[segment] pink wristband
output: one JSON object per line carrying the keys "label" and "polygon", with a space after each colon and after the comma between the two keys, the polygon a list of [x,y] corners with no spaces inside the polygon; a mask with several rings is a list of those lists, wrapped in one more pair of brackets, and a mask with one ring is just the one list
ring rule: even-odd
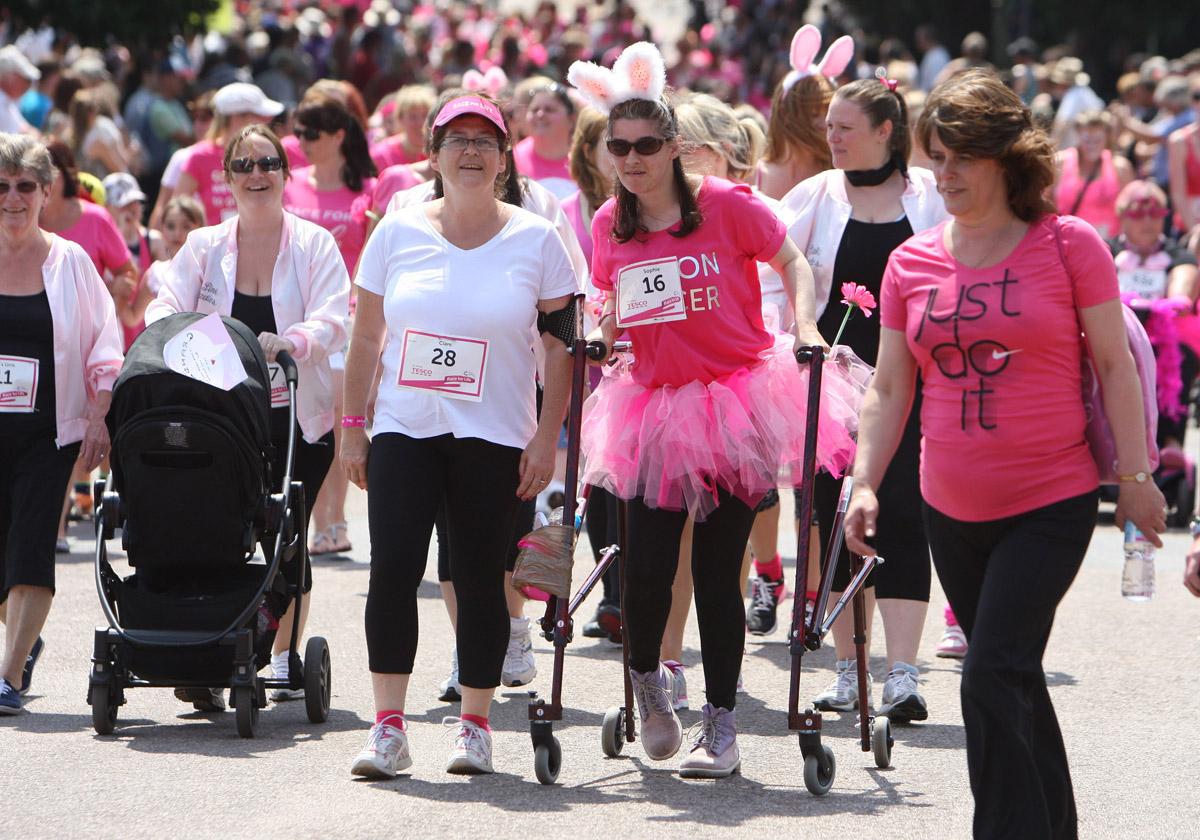
{"label": "pink wristband", "polygon": [[343,428],[364,428],[366,424],[366,418],[362,416],[343,416],[341,424]]}

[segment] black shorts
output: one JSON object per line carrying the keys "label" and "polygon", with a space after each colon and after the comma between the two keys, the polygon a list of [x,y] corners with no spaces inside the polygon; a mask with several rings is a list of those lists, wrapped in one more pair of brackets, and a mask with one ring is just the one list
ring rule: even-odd
{"label": "black shorts", "polygon": [[0,602],[6,600],[9,588],[20,584],[55,589],[55,545],[69,479],[80,450],[79,442],[58,449],[52,430],[47,432],[8,435],[0,434]]}

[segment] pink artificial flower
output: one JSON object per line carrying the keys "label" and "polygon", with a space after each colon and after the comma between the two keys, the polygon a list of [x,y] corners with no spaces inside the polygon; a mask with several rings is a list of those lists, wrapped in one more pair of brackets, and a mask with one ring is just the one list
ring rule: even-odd
{"label": "pink artificial flower", "polygon": [[876,300],[870,290],[859,284],[848,282],[842,284],[841,289],[843,296],[842,303],[848,306],[855,306],[861,309],[866,317],[871,317],[872,310],[877,306]]}

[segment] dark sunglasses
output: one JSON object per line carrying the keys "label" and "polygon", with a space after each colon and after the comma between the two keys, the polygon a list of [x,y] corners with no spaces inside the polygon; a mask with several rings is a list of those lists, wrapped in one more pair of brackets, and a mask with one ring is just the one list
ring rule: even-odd
{"label": "dark sunglasses", "polygon": [[304,126],[296,124],[293,128],[293,134],[299,139],[303,139],[309,141],[315,141],[320,137],[322,130],[312,126]]}
{"label": "dark sunglasses", "polygon": [[1194,101],[1200,101],[1200,90],[1196,90],[1191,93],[1191,99]]}
{"label": "dark sunglasses", "polygon": [[40,186],[36,181],[19,181],[14,184],[4,181],[0,181],[0,195],[5,195],[9,192],[11,187],[15,186],[17,193],[27,195],[34,193]]}
{"label": "dark sunglasses", "polygon": [[1155,219],[1160,219],[1164,218],[1168,215],[1168,211],[1164,208],[1160,206],[1142,208],[1139,207],[1127,209],[1119,215],[1123,218],[1134,220],[1139,220],[1148,218]]}
{"label": "dark sunglasses", "polygon": [[238,174],[252,173],[256,165],[262,172],[267,173],[282,170],[283,160],[277,156],[267,156],[256,160],[248,157],[238,158],[231,160],[229,166],[231,171]]}
{"label": "dark sunglasses", "polygon": [[213,110],[205,108],[198,108],[190,110],[190,116],[195,120],[211,120],[214,118],[214,114]]}
{"label": "dark sunglasses", "polygon": [[639,156],[650,156],[659,153],[665,142],[662,138],[650,136],[644,136],[632,142],[621,139],[610,139],[606,141],[606,146],[610,154],[619,157],[626,157],[631,150],[635,150]]}

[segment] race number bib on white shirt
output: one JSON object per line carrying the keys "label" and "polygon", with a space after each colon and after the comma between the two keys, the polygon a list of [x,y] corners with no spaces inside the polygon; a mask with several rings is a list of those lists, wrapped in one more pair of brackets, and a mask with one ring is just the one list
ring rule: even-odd
{"label": "race number bib on white shirt", "polygon": [[488,341],[465,337],[440,335],[409,329],[405,329],[397,387],[437,392],[450,398],[481,402],[488,351]]}
{"label": "race number bib on white shirt", "polygon": [[281,366],[276,363],[268,363],[270,390],[270,400],[271,408],[286,408],[289,404],[289,394],[287,382]]}
{"label": "race number bib on white shirt", "polygon": [[617,287],[617,323],[619,327],[626,327],[683,320],[688,317],[684,302],[678,262],[675,258],[650,260],[629,265],[619,272]]}
{"label": "race number bib on white shirt", "polygon": [[0,413],[33,413],[35,408],[39,369],[39,363],[37,359],[15,356],[0,356]]}
{"label": "race number bib on white shirt", "polygon": [[1167,271],[1163,269],[1138,268],[1118,271],[1119,286],[1121,293],[1132,293],[1144,299],[1155,300],[1165,297],[1167,286]]}

